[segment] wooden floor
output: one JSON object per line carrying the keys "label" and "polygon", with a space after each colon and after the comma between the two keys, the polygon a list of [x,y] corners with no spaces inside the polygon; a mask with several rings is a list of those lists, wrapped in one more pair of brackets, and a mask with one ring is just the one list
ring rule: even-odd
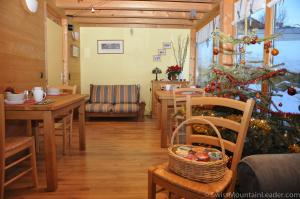
{"label": "wooden floor", "polygon": [[[76,124],[74,130],[75,138],[73,143],[73,147],[69,155],[61,156],[61,145],[57,146],[58,162],[58,171],[59,183],[57,192],[45,192],[45,174],[43,162],[43,154],[39,154],[38,161],[40,189],[36,190],[28,187],[30,184],[30,178],[21,179],[10,187],[9,187],[5,194],[5,198],[22,198],[26,199],[55,198],[68,198],[76,199],[83,198],[116,199],[147,199],[147,167],[167,161],[167,155],[166,150],[160,148],[160,131],[156,129],[155,121],[147,118],[145,122],[123,121],[113,122],[115,121],[90,121],[86,123],[87,148],[85,152],[79,152],[78,147],[78,140]],[[157,198],[166,198],[162,195]]]}

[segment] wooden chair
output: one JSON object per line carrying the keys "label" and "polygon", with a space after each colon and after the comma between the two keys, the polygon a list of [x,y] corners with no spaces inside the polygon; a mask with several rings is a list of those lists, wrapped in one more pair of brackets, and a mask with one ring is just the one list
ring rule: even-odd
{"label": "wooden chair", "polygon": [[[73,123],[73,109],[72,111],[60,116],[59,117],[55,123],[54,127],[56,132],[55,136],[62,136],[62,140],[63,148],[62,153],[63,151],[63,155],[65,155],[67,150],[67,139],[69,143],[68,147],[71,148],[72,139]],[[76,94],[76,90],[77,86],[76,85],[72,86],[66,85],[63,85],[59,86],[51,86],[51,88],[59,88],[62,93],[75,94]],[[36,134],[36,144],[37,150],[39,153],[39,136],[43,135],[42,131],[43,129],[43,123],[42,125],[41,123],[37,126],[35,136]]]}
{"label": "wooden chair", "polygon": [[[231,166],[226,172],[224,177],[219,181],[211,183],[202,183],[186,179],[177,175],[169,170],[167,164],[163,164],[155,167],[149,168],[148,175],[148,199],[156,199],[156,184],[168,190],[178,198],[192,199],[205,198],[216,198],[219,192],[220,193],[234,190],[237,165],[241,157],[243,149],[245,137],[247,132],[253,108],[255,103],[253,99],[249,99],[247,102],[243,102],[227,98],[211,97],[195,97],[187,96],[186,113],[187,119],[192,118],[204,118],[212,122],[215,126],[229,129],[237,133],[237,139],[236,143],[224,140],[225,149],[233,154]],[[242,117],[240,123],[228,119],[210,116],[192,116],[192,107],[198,105],[209,105],[226,107],[238,110],[242,112]],[[198,142],[216,146],[220,146],[218,139],[215,137],[204,135],[195,135],[190,132],[192,131],[187,131],[187,143],[189,144]]]}
{"label": "wooden chair", "polygon": [[[174,114],[179,113],[177,112],[181,109],[185,109],[186,105],[186,96],[189,95],[194,96],[192,97],[201,96],[205,96],[205,92],[203,89],[199,88],[179,88],[173,90],[173,98],[174,110]],[[185,119],[182,117],[175,117],[176,120],[176,118],[181,119]],[[176,122],[176,127],[178,126],[178,122]]]}
{"label": "wooden chair", "polygon": [[[185,120],[185,115],[180,115],[180,111],[182,111],[182,114],[184,114],[184,111],[186,107],[186,96],[189,95],[194,96],[192,97],[201,96],[205,96],[205,92],[203,89],[199,88],[179,88],[173,90],[173,102],[174,112],[175,118],[174,116],[175,124],[175,128],[183,121]],[[182,142],[178,140],[183,140],[179,138],[181,137],[185,137],[185,133],[179,133],[176,138],[179,143],[181,143]],[[171,135],[168,136],[171,137]]]}
{"label": "wooden chair", "polygon": [[[30,172],[32,173],[32,179],[35,187],[38,187],[38,182],[36,162],[36,157],[35,150],[34,141],[33,137],[5,137],[5,123],[4,100],[4,96],[0,93],[0,137],[1,135],[0,142],[0,161],[1,159],[0,167],[1,171],[0,172],[1,185],[0,190],[0,198],[3,199],[4,195],[4,191],[5,187],[26,174]],[[7,170],[15,168],[18,164],[30,158],[30,167],[24,171],[14,176],[7,180],[6,172]],[[18,155],[18,159],[12,162],[7,160],[7,159],[18,153]],[[24,153],[19,153],[26,150],[30,151],[22,156],[20,156]]]}

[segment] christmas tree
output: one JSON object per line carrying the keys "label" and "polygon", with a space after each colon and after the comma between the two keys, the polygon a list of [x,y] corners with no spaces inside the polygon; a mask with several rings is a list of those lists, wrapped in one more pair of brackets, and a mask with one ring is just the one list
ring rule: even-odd
{"label": "christmas tree", "polygon": [[[219,51],[226,55],[231,55],[234,61],[231,67],[216,63],[211,64],[209,81],[205,89],[206,92],[216,96],[231,98],[245,101],[250,98],[254,98],[256,101],[255,109],[251,121],[245,144],[244,155],[264,153],[278,153],[295,152],[300,153],[300,114],[296,113],[283,112],[278,108],[282,106],[282,103],[276,104],[271,98],[275,96],[280,96],[277,91],[284,91],[291,95],[297,94],[295,87],[300,87],[299,82],[300,75],[295,73],[290,72],[284,68],[284,63],[277,63],[274,65],[264,64],[264,62],[259,60],[255,61],[248,61],[246,55],[252,52],[247,52],[247,46],[259,43],[263,43],[265,53],[269,53],[273,56],[279,55],[279,50],[273,47],[272,41],[280,35],[275,35],[265,38],[259,38],[254,31],[240,38],[234,38],[217,30],[211,35],[216,43],[227,43],[232,45],[233,49],[227,49],[214,47],[213,52],[215,57],[219,56]],[[229,118],[237,121],[240,120],[239,114],[225,110],[217,110],[218,114],[223,117]],[[194,130],[199,133],[209,133],[209,130],[202,126],[195,126]],[[235,136],[223,130],[223,137],[234,140]],[[196,114],[203,114],[203,110],[195,109]],[[215,114],[216,110],[211,111],[207,110],[210,114]],[[259,85],[260,89],[255,89],[253,85]],[[299,110],[299,107],[294,108]]]}

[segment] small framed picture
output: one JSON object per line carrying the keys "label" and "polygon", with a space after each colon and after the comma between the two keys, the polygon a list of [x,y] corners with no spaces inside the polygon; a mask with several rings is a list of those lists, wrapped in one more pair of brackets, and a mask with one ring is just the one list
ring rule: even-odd
{"label": "small framed picture", "polygon": [[97,53],[100,54],[123,54],[124,52],[124,41],[122,40],[97,40]]}
{"label": "small framed picture", "polygon": [[160,62],[161,60],[161,59],[160,55],[153,55],[153,61],[156,62]]}
{"label": "small framed picture", "polygon": [[75,45],[71,45],[71,55],[74,57],[79,57],[80,55],[80,48],[79,47]]}
{"label": "small framed picture", "polygon": [[158,55],[166,55],[166,49],[158,49]]}
{"label": "small framed picture", "polygon": [[163,49],[170,49],[172,47],[172,43],[170,42],[163,42]]}

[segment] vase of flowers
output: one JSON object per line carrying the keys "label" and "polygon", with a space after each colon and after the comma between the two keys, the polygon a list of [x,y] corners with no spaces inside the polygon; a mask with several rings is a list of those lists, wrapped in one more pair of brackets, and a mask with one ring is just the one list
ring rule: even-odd
{"label": "vase of flowers", "polygon": [[179,75],[182,71],[182,67],[179,66],[179,65],[175,65],[173,66],[169,66],[166,71],[167,75],[168,75],[168,79],[171,80],[177,80],[177,79]]}

